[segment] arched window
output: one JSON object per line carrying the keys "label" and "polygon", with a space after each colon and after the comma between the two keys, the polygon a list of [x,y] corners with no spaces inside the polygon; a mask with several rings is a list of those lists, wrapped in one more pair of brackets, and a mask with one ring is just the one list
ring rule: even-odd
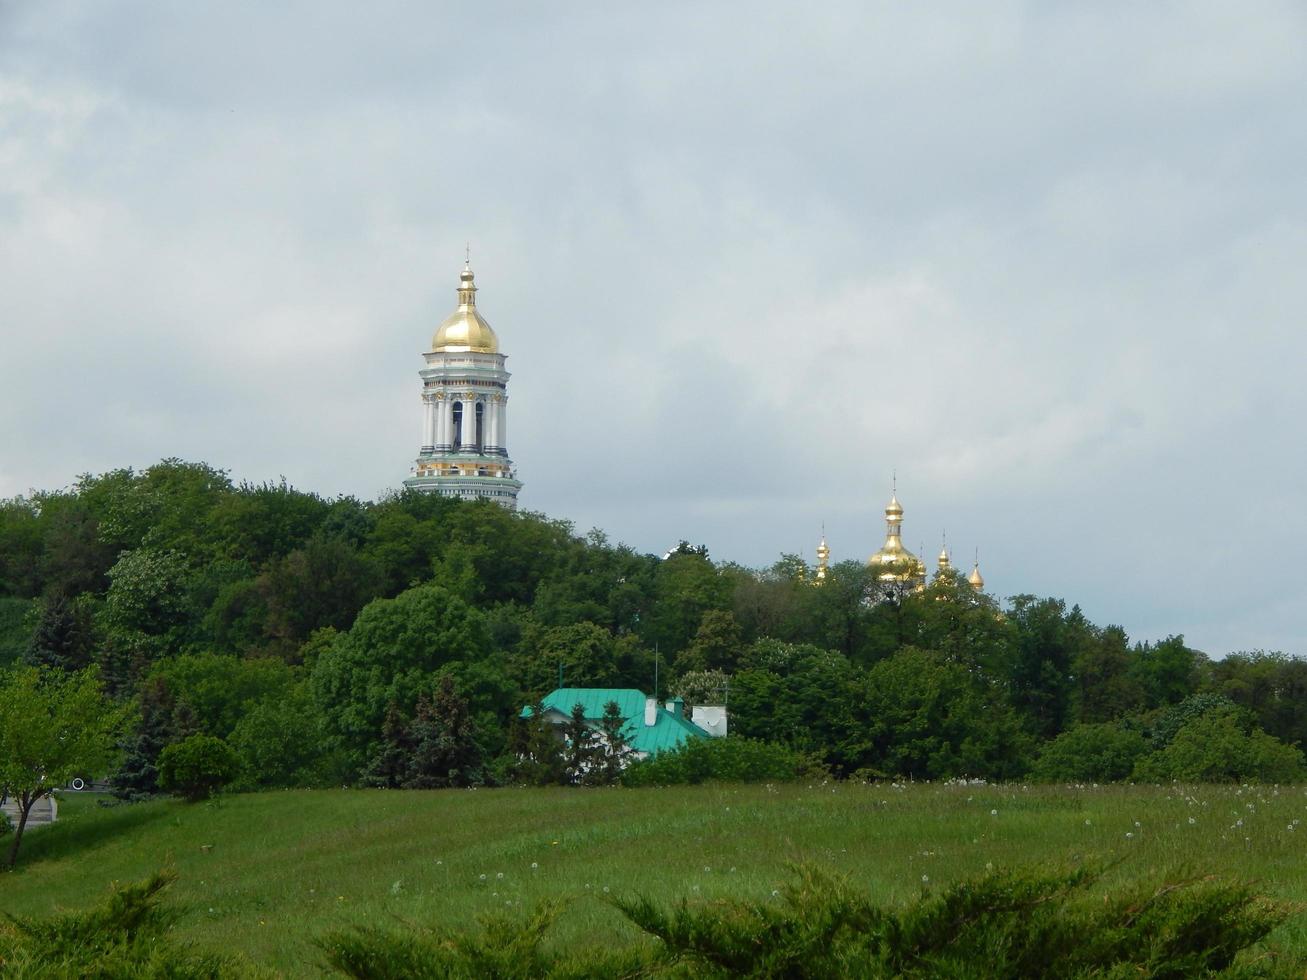
{"label": "arched window", "polygon": [[484,441],[485,423],[485,404],[477,401],[475,409],[475,451],[479,453],[483,452],[485,443]]}
{"label": "arched window", "polygon": [[462,443],[462,432],[463,402],[455,402],[452,407],[452,447],[454,451],[458,451]]}

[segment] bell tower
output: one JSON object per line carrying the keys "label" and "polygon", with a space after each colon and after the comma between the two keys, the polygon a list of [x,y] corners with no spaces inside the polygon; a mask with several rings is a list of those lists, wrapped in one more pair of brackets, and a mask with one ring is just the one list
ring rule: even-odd
{"label": "bell tower", "polygon": [[476,307],[476,282],[468,261],[461,273],[457,291],[458,307],[437,329],[420,374],[422,381],[422,441],[418,457],[405,487],[468,500],[487,498],[514,510],[521,485],[506,448],[507,408],[507,383],[510,377],[495,332]]}

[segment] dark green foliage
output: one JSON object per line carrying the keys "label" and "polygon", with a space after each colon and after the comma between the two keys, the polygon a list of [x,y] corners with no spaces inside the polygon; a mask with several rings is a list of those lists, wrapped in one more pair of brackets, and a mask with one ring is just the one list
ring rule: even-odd
{"label": "dark green foliage", "polygon": [[452,676],[445,674],[439,678],[434,695],[419,695],[412,721],[407,719],[396,703],[388,707],[381,741],[370,760],[364,776],[364,784],[386,788],[429,789],[485,785],[486,775],[475,723],[468,710],[468,702],[457,693]]}
{"label": "dark green foliage", "polygon": [[782,746],[744,737],[732,736],[725,738],[696,739],[688,741],[678,749],[636,763],[627,768],[622,777],[623,784],[630,787],[701,783],[712,780],[727,782],[779,782],[797,779],[821,770],[811,757]]}
{"label": "dark green foliage", "polygon": [[366,606],[349,629],[318,657],[311,674],[314,696],[332,732],[342,737],[348,748],[366,754],[378,736],[388,704],[397,703],[406,714],[414,707],[418,692],[430,689],[438,668],[459,659],[480,659],[489,645],[483,615],[443,587],[433,584],[409,589],[394,599],[378,599]]}
{"label": "dark green foliage", "polygon": [[1307,775],[1302,751],[1281,742],[1252,725],[1240,708],[1218,707],[1204,712],[1183,724],[1164,748],[1141,760],[1134,771],[1135,778],[1146,781],[1225,782],[1251,781],[1269,783],[1301,782]]}
{"label": "dark green foliage", "polygon": [[25,660],[33,666],[54,668],[69,671],[80,670],[90,665],[96,641],[89,595],[73,600],[61,593],[47,595],[40,603],[35,626],[24,655]]}
{"label": "dark green foliage", "polygon": [[143,799],[159,791],[157,759],[164,747],[175,740],[193,732],[180,732],[175,714],[176,702],[162,678],[154,678],[143,684],[137,700],[138,712],[136,727],[122,741],[123,755],[117,770],[110,778],[113,794],[120,799],[129,800]]}
{"label": "dark green foliage", "polygon": [[240,761],[234,750],[221,739],[209,735],[197,734],[164,748],[158,759],[159,786],[191,802],[208,798],[236,779],[239,775]]}
{"label": "dark green foliage", "polygon": [[233,485],[224,470],[170,458],[139,472],[127,468],[79,478],[73,489],[0,502],[0,666],[17,659],[68,670],[93,663],[114,700],[158,700],[128,742],[118,789],[133,796],[154,791],[156,758],[165,745],[198,731],[233,741],[242,759],[241,787],[354,782],[377,753],[389,703],[414,724],[418,696],[451,675],[484,756],[515,779],[555,781],[544,743],[526,755],[507,746],[514,717],[535,692],[566,686],[653,689],[657,648],[660,686],[690,692],[689,702],[729,702],[732,731],[816,755],[837,775],[1015,778],[1027,772],[1046,744],[1044,777],[1103,779],[1123,772],[1127,737],[1074,751],[1055,739],[1077,726],[1119,723],[1164,752],[1181,728],[1213,703],[1240,705],[1240,738],[1217,731],[1226,760],[1166,757],[1148,772],[1285,773],[1293,768],[1251,726],[1299,749],[1307,745],[1307,661],[1278,654],[1238,654],[1212,663],[1177,637],[1133,646],[1120,627],[1099,628],[1059,599],[1016,596],[1005,609],[949,572],[919,592],[902,587],[883,597],[864,561],[833,564],[818,586],[812,568],[793,554],[760,571],[711,560],[705,549],[684,543],[663,559],[610,543],[600,530],[581,536],[565,521],[406,491],[372,502],[328,500],[279,482]]}
{"label": "dark green foliage", "polygon": [[1286,919],[1289,910],[1259,898],[1247,887],[1197,878],[1169,880],[1156,887],[1090,894],[1098,878],[1091,872],[998,871],[922,895],[900,906],[881,906],[846,878],[804,865],[771,899],[678,903],[666,909],[645,898],[615,898],[611,902],[632,924],[657,942],[602,948],[583,943],[550,943],[548,934],[560,911],[558,903],[542,903],[523,916],[486,916],[477,928],[460,933],[361,926],[331,933],[320,942],[332,967],[349,976],[381,979],[406,977],[744,977],[831,980],[847,978],[906,978],[1145,977],[1289,977],[1294,965],[1243,953]]}
{"label": "dark green foliage", "polygon": [[319,943],[329,964],[342,974],[364,980],[408,980],[419,977],[434,980],[530,980],[580,980],[584,978],[648,976],[649,955],[640,948],[610,950],[599,947],[584,947],[560,951],[545,940],[562,907],[557,903],[541,903],[524,916],[492,915],[481,917],[478,929],[460,933],[419,928],[403,929],[360,926],[327,934]]}
{"label": "dark green foliage", "polygon": [[0,596],[0,670],[24,656],[29,646],[32,631],[31,618],[38,607],[36,600]]}
{"label": "dark green foliage", "polygon": [[1032,779],[1046,781],[1110,782],[1129,779],[1138,761],[1149,752],[1148,743],[1140,731],[1114,723],[1077,725],[1045,744],[1029,775]]}
{"label": "dark green foliage", "polygon": [[926,780],[964,776],[1009,780],[1026,770],[1029,744],[1016,713],[1010,708],[1000,690],[977,677],[973,672],[932,652],[907,648],[874,666],[861,681],[855,705],[856,717],[841,751],[846,766],[884,776],[905,775]]}
{"label": "dark green foliage", "polygon": [[1246,887],[1195,879],[1168,882],[1154,889],[1129,891],[1092,900],[1083,894],[1096,878],[1084,869],[1064,874],[1004,870],[924,895],[900,908],[879,907],[846,880],[805,866],[773,902],[726,901],[702,906],[682,902],[666,912],[643,898],[614,902],[637,926],[661,940],[663,962],[693,975],[815,978],[1106,976],[1186,977],[1223,975],[1258,976],[1289,975],[1286,969],[1266,960],[1231,971],[1236,954],[1261,940],[1287,917],[1287,910],[1259,899]]}
{"label": "dark green foliage", "polygon": [[586,781],[593,769],[600,764],[600,749],[598,736],[586,721],[583,706],[577,703],[573,708],[568,722],[564,730],[564,769],[566,781],[574,785],[578,785]]}
{"label": "dark green foliage", "polygon": [[199,952],[170,938],[169,930],[178,917],[177,910],[161,905],[160,894],[176,878],[171,872],[161,872],[142,882],[113,887],[109,898],[95,908],[79,912],[62,912],[45,919],[11,917],[0,923],[0,973],[10,980],[55,980],[66,977],[133,978],[169,978],[173,980],[217,980],[267,975],[233,956]]}
{"label": "dark green foliage", "polygon": [[591,782],[612,785],[619,781],[632,753],[623,731],[625,723],[618,704],[613,700],[606,703],[599,731],[601,742],[599,749],[600,762],[591,773]]}
{"label": "dark green foliage", "polygon": [[510,732],[508,753],[502,768],[504,781],[520,785],[564,785],[569,781],[563,742],[547,719],[546,712],[541,702],[536,700],[529,714],[515,718]]}

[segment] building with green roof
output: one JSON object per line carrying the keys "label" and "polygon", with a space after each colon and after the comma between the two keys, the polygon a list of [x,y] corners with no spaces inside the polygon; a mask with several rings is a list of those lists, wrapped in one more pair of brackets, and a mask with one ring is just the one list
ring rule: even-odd
{"label": "building with green roof", "polygon": [[[662,703],[636,689],[559,688],[552,691],[541,700],[546,718],[559,730],[569,722],[575,705],[581,704],[587,724],[598,731],[608,702],[615,702],[624,721],[621,731],[636,760],[679,748],[689,740],[714,736],[685,716],[685,703],[678,698]],[[534,710],[529,706],[522,708],[521,717],[530,717]]]}

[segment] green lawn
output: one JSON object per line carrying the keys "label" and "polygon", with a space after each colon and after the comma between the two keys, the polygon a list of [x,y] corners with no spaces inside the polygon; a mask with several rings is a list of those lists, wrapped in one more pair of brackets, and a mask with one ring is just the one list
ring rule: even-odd
{"label": "green lawn", "polygon": [[[721,786],[634,790],[304,791],[241,795],[191,807],[171,800],[102,809],[91,795],[65,795],[58,824],[27,836],[16,872],[0,876],[0,910],[23,914],[87,905],[101,897],[110,881],[134,880],[169,864],[180,876],[170,896],[186,910],[178,930],[201,946],[242,950],[253,960],[293,975],[316,974],[322,962],[312,940],[330,927],[357,921],[464,923],[480,912],[524,905],[548,895],[571,898],[558,938],[628,935],[619,916],[594,895],[638,891],[661,899],[734,895],[766,898],[787,875],[787,863],[810,860],[844,871],[882,897],[898,900],[993,865],[1118,859],[1103,885],[1185,869],[1256,881],[1268,895],[1307,903],[1307,788],[1008,787],[831,785]],[[1307,956],[1307,917],[1300,916],[1274,934],[1274,945]]]}

